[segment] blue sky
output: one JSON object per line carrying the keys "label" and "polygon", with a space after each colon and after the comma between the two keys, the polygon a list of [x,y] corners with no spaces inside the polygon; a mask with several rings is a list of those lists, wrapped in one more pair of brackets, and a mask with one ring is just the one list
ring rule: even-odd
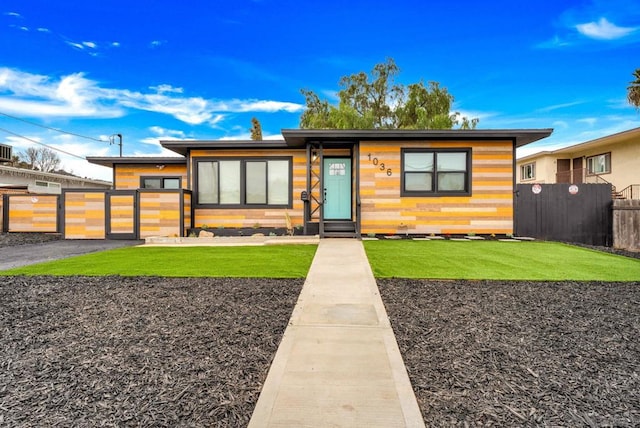
{"label": "blue sky", "polygon": [[[640,68],[640,3],[636,0],[543,0],[535,2],[493,1],[420,1],[396,0],[392,2],[327,0],[321,2],[261,0],[128,1],[2,0],[0,7],[0,143],[10,144],[20,151],[34,144],[14,134],[57,147],[65,168],[81,176],[110,179],[111,171],[78,159],[87,156],[118,156],[118,147],[107,142],[112,134],[123,134],[125,155],[167,155],[158,144],[159,139],[248,139],[252,116],[260,120],[265,138],[279,138],[281,128],[297,128],[304,101],[299,89],[306,88],[333,100],[341,76],[370,69],[391,56],[401,68],[398,82],[437,81],[455,96],[454,110],[480,119],[479,128],[555,128],[553,136],[520,150],[519,156],[576,143],[640,126],[640,113],[626,102],[626,90],[635,69]],[[60,129],[77,135],[64,134],[43,127]]]}

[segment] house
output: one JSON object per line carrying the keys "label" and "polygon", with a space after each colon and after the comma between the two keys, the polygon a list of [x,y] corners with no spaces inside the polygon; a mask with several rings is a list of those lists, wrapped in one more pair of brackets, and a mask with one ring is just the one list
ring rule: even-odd
{"label": "house", "polygon": [[517,160],[517,183],[570,183],[574,184],[587,183],[612,183],[616,197],[630,199],[640,199],[640,178],[637,173],[640,166],[640,127],[552,151],[544,151],[521,158]]}
{"label": "house", "polygon": [[[93,194],[88,200],[87,192],[63,192],[63,205],[78,220],[80,211],[96,225],[105,224],[102,232],[92,235],[110,238],[145,237],[154,235],[185,236],[191,228],[206,227],[227,233],[237,229],[257,227],[283,227],[287,219],[304,234],[318,234],[322,237],[376,234],[510,234],[514,230],[515,149],[551,135],[552,129],[486,130],[330,130],[288,129],[282,131],[283,141],[162,141],[161,145],[181,156],[149,158],[129,157],[89,157],[88,162],[113,168],[114,189],[102,195]],[[65,236],[78,238],[87,235],[89,228],[79,220],[63,232]],[[104,213],[87,208],[92,202],[104,205]]]}
{"label": "house", "polygon": [[98,188],[107,189],[111,188],[111,183],[105,181],[88,179],[66,174],[51,173],[22,168],[18,168],[4,165],[0,165],[0,194],[7,193],[41,193],[60,194],[63,188]]}

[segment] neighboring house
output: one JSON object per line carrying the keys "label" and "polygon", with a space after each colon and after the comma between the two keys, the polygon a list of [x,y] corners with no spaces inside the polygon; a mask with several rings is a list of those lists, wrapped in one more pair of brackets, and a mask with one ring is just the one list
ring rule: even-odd
{"label": "neighboring house", "polygon": [[521,158],[517,160],[517,183],[572,183],[576,184],[585,183],[609,183],[613,185],[617,197],[632,199],[640,199],[640,128],[636,128],[611,135],[552,151],[544,151]]}
{"label": "neighboring house", "polygon": [[71,188],[77,189],[78,188],[107,189],[111,188],[111,183],[105,181],[88,179],[62,174],[41,172],[36,170],[26,169],[0,165],[0,194],[7,193],[37,193],[60,194],[62,189]]}
{"label": "neighboring house", "polygon": [[[162,146],[182,156],[170,158],[90,157],[88,162],[113,168],[114,190],[105,194],[105,214],[99,218],[108,223],[106,237],[145,237],[152,233],[184,236],[190,228],[206,225],[213,229],[264,227],[282,227],[286,221],[299,227],[307,234],[318,234],[322,236],[358,236],[368,234],[508,234],[514,232],[515,149],[551,135],[552,129],[496,130],[296,130],[282,130],[283,141],[161,141]],[[63,193],[64,203],[73,208],[87,203],[81,194]],[[125,222],[122,213],[130,213],[131,218]],[[82,230],[77,227],[75,237],[80,237]]]}

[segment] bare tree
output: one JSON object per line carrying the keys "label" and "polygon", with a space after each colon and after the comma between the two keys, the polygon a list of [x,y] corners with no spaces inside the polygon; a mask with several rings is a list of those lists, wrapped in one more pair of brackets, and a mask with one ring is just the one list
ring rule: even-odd
{"label": "bare tree", "polygon": [[55,172],[59,167],[61,162],[59,156],[52,150],[45,147],[35,148],[37,147],[30,147],[24,151],[26,152],[19,154],[22,159],[31,169],[38,170],[45,172]]}

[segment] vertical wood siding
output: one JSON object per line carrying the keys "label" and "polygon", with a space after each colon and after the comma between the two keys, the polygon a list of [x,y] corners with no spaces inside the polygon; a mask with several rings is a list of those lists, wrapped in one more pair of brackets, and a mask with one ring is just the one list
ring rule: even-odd
{"label": "vertical wood siding", "polygon": [[180,205],[181,192],[177,191],[169,192],[149,192],[141,191],[139,195],[139,206],[140,238],[142,239],[153,236],[181,236],[180,221],[181,212]]}
{"label": "vertical wood siding", "polygon": [[[253,227],[258,225],[262,227],[286,227],[285,211],[289,213],[294,226],[303,224],[303,203],[300,199],[300,193],[306,189],[306,150],[245,150],[240,151],[236,150],[192,150],[191,155],[194,160],[205,157],[234,157],[238,158],[253,157],[258,158],[281,157],[292,157],[293,178],[292,183],[292,209],[278,208],[250,208],[230,209],[226,208],[214,209],[196,207],[194,211],[194,226],[198,227],[205,224],[211,228],[224,227]],[[192,174],[192,180],[195,180],[195,174]],[[194,193],[194,204],[197,197]],[[192,184],[191,189],[196,189]]]}
{"label": "vertical wood siding", "polygon": [[9,198],[8,217],[8,232],[47,232],[52,233],[57,232],[57,224],[58,196],[44,195],[14,195]]}
{"label": "vertical wood siding", "polygon": [[119,190],[131,189],[132,190],[140,188],[140,177],[155,177],[180,176],[182,179],[182,188],[188,188],[186,164],[182,165],[168,164],[161,170],[153,164],[148,165],[144,164],[136,165],[125,164],[121,165],[114,165],[115,173],[114,189]]}
{"label": "vertical wood siding", "polygon": [[63,219],[64,237],[67,239],[104,239],[106,234],[105,225],[105,192],[65,192],[63,212]]}
{"label": "vertical wood siding", "polygon": [[[362,204],[362,233],[436,234],[489,233],[513,233],[513,147],[511,142],[497,141],[397,142],[388,143],[378,142],[362,142],[360,146],[360,193]],[[401,197],[401,148],[471,148],[471,196],[419,197]],[[377,165],[372,161],[377,158]]]}

